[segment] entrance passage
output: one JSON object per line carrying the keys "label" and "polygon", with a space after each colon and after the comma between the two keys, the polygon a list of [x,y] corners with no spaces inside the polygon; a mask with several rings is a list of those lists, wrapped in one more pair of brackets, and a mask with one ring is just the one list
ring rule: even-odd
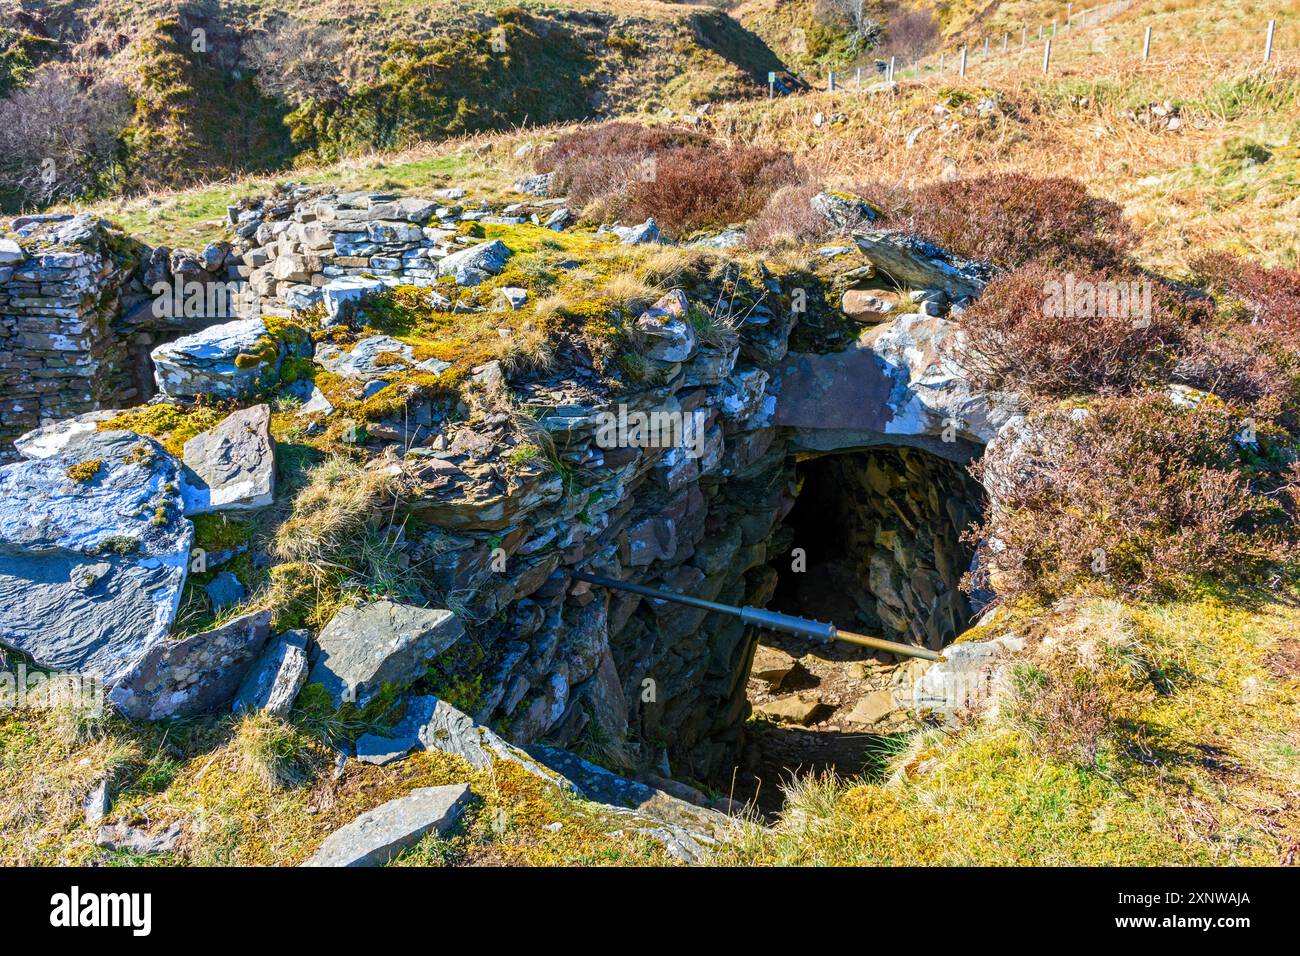
{"label": "entrance passage", "polygon": [[[983,491],[962,466],[914,448],[884,447],[803,459],[796,464],[797,497],[770,552],[777,578],[770,609],[835,623],[839,628],[940,650],[966,628],[972,614],[960,580],[971,564],[972,548],[961,540],[963,532],[982,517]],[[755,719],[749,723],[736,799],[751,800],[762,813],[776,813],[784,803],[783,785],[808,774],[831,771],[846,777],[879,770],[898,739],[916,727],[900,702],[927,663],[840,643],[830,645],[762,631],[747,687]]]}

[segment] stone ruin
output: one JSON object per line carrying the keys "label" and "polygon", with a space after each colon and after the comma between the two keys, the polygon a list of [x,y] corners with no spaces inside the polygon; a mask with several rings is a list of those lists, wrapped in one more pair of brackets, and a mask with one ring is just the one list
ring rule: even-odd
{"label": "stone ruin", "polygon": [[[656,384],[612,403],[598,396],[580,370],[515,395],[553,446],[560,471],[543,463],[506,470],[502,461],[525,439],[510,416],[496,413],[457,423],[420,398],[368,429],[367,442],[391,448],[372,462],[398,478],[406,508],[432,530],[408,547],[436,590],[455,597],[464,614],[369,604],[366,619],[272,637],[256,613],[179,643],[165,636],[184,578],[190,513],[265,505],[273,495],[272,443],[264,413],[198,436],[179,464],[154,442],[84,424],[53,425],[19,443],[28,459],[2,471],[7,492],[59,506],[66,524],[37,530],[29,511],[1,522],[0,641],[52,666],[89,666],[115,686],[112,698],[131,713],[153,718],[239,705],[286,709],[305,680],[320,683],[341,701],[387,676],[403,684],[469,630],[481,651],[482,698],[468,725],[493,727],[511,744],[571,749],[593,739],[630,751],[634,764],[710,780],[735,763],[748,706],[744,690],[757,636],[734,618],[589,586],[571,575],[576,568],[730,604],[766,606],[775,598],[800,535],[835,533],[837,553],[819,564],[819,580],[838,585],[788,596],[805,614],[826,618],[831,605],[895,638],[940,648],[967,626],[972,609],[957,587],[973,556],[959,534],[980,513],[982,493],[961,470],[1013,416],[1003,397],[972,393],[950,347],[957,327],[944,313],[983,286],[988,271],[905,237],[858,229],[855,274],[871,276],[877,260],[897,285],[919,287],[914,311],[875,315],[876,325],[848,349],[828,354],[790,353],[790,291],[769,275],[754,293],[733,345],[709,346],[696,339],[681,291],[668,295],[637,322]],[[0,321],[6,441],[28,429],[145,398],[130,350],[150,347],[164,401],[211,393],[253,404],[274,389],[282,361],[313,352],[256,315],[155,315],[149,289],[187,274],[204,284],[246,280],[265,316],[315,306],[323,324],[348,324],[372,293],[390,285],[424,285],[436,304],[440,277],[468,287],[499,271],[511,250],[501,241],[478,242],[447,227],[466,220],[568,226],[563,202],[534,197],[500,209],[461,203],[458,190],[423,199],[301,190],[229,210],[235,240],[192,255],[140,248],[88,218],[28,217],[0,247]],[[56,552],[34,619],[57,632],[59,607],[76,607],[78,622],[96,621],[95,593],[118,595],[134,574],[163,574],[149,620],[140,619],[129,649],[106,631],[136,617],[99,622],[51,656],[48,634],[14,621],[34,608],[23,548]],[[695,448],[604,443],[598,436],[614,414],[688,415],[700,428]],[[369,394],[388,372],[370,355],[401,353],[402,343],[378,335],[345,353],[318,343],[314,360]],[[135,490],[134,517],[113,528],[87,517],[84,506],[102,482]],[[425,739],[414,725],[408,740],[367,741],[375,754],[400,755]],[[801,486],[825,502],[822,524],[799,519]],[[299,415],[329,418],[333,406],[310,388]],[[505,387],[501,369],[490,364],[473,373],[488,394]],[[89,458],[101,463],[87,486],[63,475]],[[381,653],[366,642],[401,633],[404,639]],[[217,466],[237,449],[249,468]],[[621,237],[624,242],[655,238],[648,226]],[[846,590],[861,594],[857,607],[843,607]],[[564,476],[581,472],[581,494]]]}

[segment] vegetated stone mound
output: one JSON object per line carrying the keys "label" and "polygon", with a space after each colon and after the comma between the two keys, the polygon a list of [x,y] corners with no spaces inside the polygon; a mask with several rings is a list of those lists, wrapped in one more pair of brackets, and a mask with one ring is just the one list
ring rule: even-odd
{"label": "vegetated stone mound", "polygon": [[[704,611],[595,589],[573,578],[577,568],[732,604],[764,605],[773,594],[773,562],[783,555],[782,518],[796,488],[795,457],[801,452],[912,444],[954,461],[967,461],[998,429],[1006,411],[993,396],[972,393],[950,353],[959,333],[947,313],[965,300],[979,272],[891,233],[876,262],[859,240],[826,250],[823,273],[840,270],[849,289],[870,278],[880,284],[887,270],[947,282],[834,354],[790,354],[791,333],[803,314],[792,305],[796,285],[810,278],[775,276],[763,263],[702,270],[650,306],[621,317],[627,353],[614,358],[638,373],[618,380],[620,392],[596,366],[590,346],[566,340],[557,367],[538,374],[516,375],[494,360],[468,370],[468,385],[439,406],[402,376],[417,372],[424,385],[448,363],[416,357],[428,342],[389,321],[394,304],[420,287],[436,328],[457,315],[506,316],[530,304],[526,292],[498,279],[510,265],[509,242],[482,238],[484,223],[540,230],[547,207],[497,208],[447,191],[427,201],[378,193],[323,193],[294,186],[274,202],[242,203],[232,213],[235,268],[279,312],[304,309],[293,321],[268,314],[215,325],[152,350],[163,401],[180,408],[192,400],[260,403],[237,412],[184,445],[187,470],[179,482],[189,512],[263,507],[274,498],[274,442],[269,438],[270,401],[289,395],[311,403],[293,412],[302,436],[329,436],[392,477],[399,505],[421,532],[399,542],[404,567],[417,568],[428,595],[453,595],[466,616],[387,598],[345,605],[313,640],[271,639],[262,626],[209,631],[157,647],[166,623],[114,675],[127,680],[115,698],[128,713],[153,718],[229,709],[286,712],[302,683],[316,684],[336,707],[370,705],[427,677],[430,665],[457,647],[469,620],[483,655],[471,727],[502,727],[499,747],[478,740],[471,762],[540,740],[570,748],[596,738],[628,750],[635,765],[662,768],[670,759],[702,779],[734,758],[747,705],[744,678],[753,647],[753,631]],[[468,739],[440,710],[422,720],[407,700],[408,725],[357,744],[359,759],[392,762],[428,742],[441,712],[440,734]],[[664,435],[609,434],[610,418],[677,424]],[[229,569],[205,584],[213,608],[240,600]],[[951,628],[898,628],[909,641],[947,640]],[[951,604],[950,593],[927,595],[927,610]],[[56,447],[62,436],[41,437],[41,449]],[[374,295],[399,291],[373,308]]]}
{"label": "vegetated stone mound", "polygon": [[186,578],[193,528],[181,515],[179,463],[154,441],[124,430],[79,435],[50,457],[0,466],[0,642],[28,654],[41,666],[81,673],[112,685],[145,653],[166,639]]}

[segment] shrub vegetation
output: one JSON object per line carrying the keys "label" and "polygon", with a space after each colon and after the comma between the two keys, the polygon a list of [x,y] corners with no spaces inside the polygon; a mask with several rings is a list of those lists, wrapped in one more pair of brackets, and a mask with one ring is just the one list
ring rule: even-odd
{"label": "shrub vegetation", "polygon": [[610,123],[595,128],[580,130],[562,137],[536,160],[539,171],[556,173],[557,186],[589,219],[639,221],[652,217],[665,232],[680,238],[693,230],[739,223],[758,214],[777,190],[802,181],[802,176],[790,155],[782,150],[723,145],[692,131],[645,127],[629,123]]}
{"label": "shrub vegetation", "polygon": [[982,524],[969,533],[969,540],[991,542],[985,549],[988,574],[1001,600],[1012,601],[1023,594],[1046,601],[1078,591],[1110,592],[1149,597],[1186,592],[1206,578],[1228,583],[1255,580],[1286,556],[1294,540],[1298,473],[1278,444],[1278,430],[1260,431],[1253,446],[1239,443],[1242,423],[1211,399],[1193,407],[1180,407],[1161,394],[1095,400],[1090,408],[1042,415],[1007,438],[1017,443],[1014,453],[995,465],[987,459],[973,468],[998,503]]}

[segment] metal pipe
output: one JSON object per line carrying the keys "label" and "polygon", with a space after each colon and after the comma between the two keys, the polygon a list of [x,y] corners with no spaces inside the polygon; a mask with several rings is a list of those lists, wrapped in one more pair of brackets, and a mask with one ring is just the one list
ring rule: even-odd
{"label": "metal pipe", "polygon": [[840,630],[832,623],[825,623],[750,606],[738,607],[602,576],[575,569],[572,574],[576,579],[603,587],[617,589],[647,597],[739,617],[744,623],[826,642],[837,640],[902,656],[910,656],[932,661],[944,660],[942,655],[926,648]]}

